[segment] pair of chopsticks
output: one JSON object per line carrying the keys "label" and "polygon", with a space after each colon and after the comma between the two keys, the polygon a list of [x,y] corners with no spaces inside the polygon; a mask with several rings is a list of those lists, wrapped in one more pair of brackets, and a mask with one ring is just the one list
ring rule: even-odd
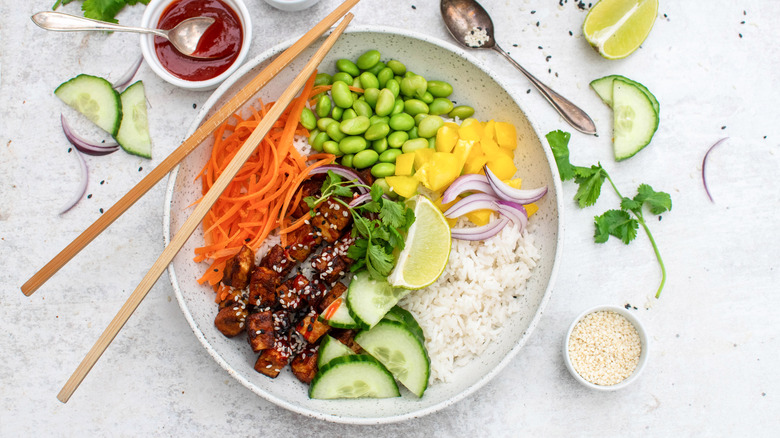
{"label": "pair of chopsticks", "polygon": [[173,237],[169,243],[68,380],[57,397],[63,404],[69,399],[184,244],[221,194],[321,62],[354,16],[346,13],[360,0],[346,0],[300,39],[271,63],[211,117],[189,138],[103,215],[21,287],[22,291],[29,296],[143,195],[235,112],[317,38],[343,16],[343,20],[333,31],[264,117],[211,188],[196,206],[193,212]]}

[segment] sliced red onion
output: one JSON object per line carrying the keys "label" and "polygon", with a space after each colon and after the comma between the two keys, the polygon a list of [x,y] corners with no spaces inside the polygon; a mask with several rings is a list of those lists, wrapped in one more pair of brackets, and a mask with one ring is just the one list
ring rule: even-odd
{"label": "sliced red onion", "polygon": [[350,207],[354,207],[362,204],[370,200],[371,200],[371,194],[369,193],[365,193],[353,199],[349,204]]}
{"label": "sliced red onion", "polygon": [[81,175],[81,181],[78,189],[76,193],[62,210],[59,214],[62,215],[68,211],[80,201],[86,191],[88,183],[88,170],[87,165],[83,157],[80,152],[76,149],[74,149],[75,154],[78,158],[80,167]]}
{"label": "sliced red onion", "polygon": [[468,196],[456,203],[444,212],[444,216],[448,218],[456,218],[473,211],[483,209],[496,210],[497,208],[496,202],[497,198],[491,194],[477,193]]}
{"label": "sliced red onion", "polygon": [[143,58],[140,54],[136,61],[130,68],[130,69],[114,82],[113,87],[118,90],[123,89],[129,85],[134,77],[137,73],[143,61]]}
{"label": "sliced red onion", "polygon": [[512,221],[518,228],[522,232],[527,225],[528,221],[527,211],[522,204],[509,201],[499,200],[496,203],[498,207],[498,213]]}
{"label": "sliced red onion", "polygon": [[486,240],[496,235],[509,223],[509,219],[501,218],[490,222],[485,226],[466,228],[456,228],[451,230],[452,239],[453,238],[461,240],[478,241]]}
{"label": "sliced red onion", "polygon": [[548,190],[547,186],[542,187],[535,189],[522,190],[513,188],[499,179],[487,166],[484,166],[485,173],[488,182],[497,196],[502,199],[522,204],[528,204],[536,201],[540,199],[546,194]]}
{"label": "sliced red onion", "polygon": [[[354,169],[336,164],[329,165],[324,165],[310,171],[309,175],[325,174],[330,171],[350,181],[357,180],[358,183],[366,186],[368,185],[365,181]],[[369,191],[366,187],[357,187],[356,190],[363,195]]]}
{"label": "sliced red onion", "polygon": [[71,129],[64,116],[65,115],[61,115],[61,122],[64,134],[70,143],[79,151],[89,155],[97,156],[106,155],[114,152],[119,149],[119,145],[115,143],[94,143],[87,140],[77,134]]}
{"label": "sliced red onion", "polygon": [[714,203],[714,200],[708,188],[705,171],[706,165],[707,160],[710,153],[714,148],[722,143],[730,137],[726,137],[721,139],[711,146],[706,152],[702,162],[702,180],[705,191],[710,201]]}
{"label": "sliced red onion", "polygon": [[492,189],[484,175],[476,174],[469,174],[458,177],[443,194],[442,199],[442,203],[445,204],[452,202],[461,194],[465,192],[481,192],[490,194],[494,193]]}

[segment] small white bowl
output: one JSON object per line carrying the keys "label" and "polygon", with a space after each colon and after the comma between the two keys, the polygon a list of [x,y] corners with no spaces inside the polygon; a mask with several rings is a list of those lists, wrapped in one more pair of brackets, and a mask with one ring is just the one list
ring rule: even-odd
{"label": "small white bowl", "polygon": [[[140,39],[143,58],[152,70],[161,78],[169,83],[179,87],[195,91],[204,91],[214,89],[230,76],[242,65],[248,54],[252,37],[252,29],[251,16],[243,0],[221,0],[235,11],[240,20],[243,33],[243,39],[239,54],[231,66],[219,75],[213,78],[201,81],[194,81],[182,79],[169,72],[162,64],[156,54],[154,47],[154,35],[141,35]],[[168,6],[176,0],[151,0],[145,9],[140,26],[150,28],[156,28],[162,14]]]}
{"label": "small white bowl", "polygon": [[[628,386],[638,378],[646,364],[649,351],[649,340],[646,332],[640,320],[630,312],[622,307],[602,305],[587,310],[579,315],[570,326],[564,339],[563,346],[563,354],[566,367],[575,379],[580,383],[589,388],[602,391],[614,391]],[[577,324],[588,315],[600,311],[612,311],[626,318],[635,328],[639,336],[641,343],[641,351],[638,363],[632,374],[628,377],[620,382],[613,385],[601,385],[595,384],[585,379],[577,372],[572,363],[569,354],[569,341],[573,330]]]}
{"label": "small white bowl", "polygon": [[285,11],[299,11],[310,7],[319,2],[319,0],[265,0],[266,3],[278,9]]}

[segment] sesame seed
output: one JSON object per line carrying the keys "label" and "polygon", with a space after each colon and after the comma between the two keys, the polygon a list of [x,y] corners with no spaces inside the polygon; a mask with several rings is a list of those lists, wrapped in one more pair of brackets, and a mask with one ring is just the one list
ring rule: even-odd
{"label": "sesame seed", "polygon": [[616,384],[628,378],[634,371],[638,364],[642,349],[641,341],[635,327],[624,316],[612,311],[597,311],[586,316],[576,324],[568,341],[568,350],[571,362],[577,372],[585,379],[595,384],[608,386]]}

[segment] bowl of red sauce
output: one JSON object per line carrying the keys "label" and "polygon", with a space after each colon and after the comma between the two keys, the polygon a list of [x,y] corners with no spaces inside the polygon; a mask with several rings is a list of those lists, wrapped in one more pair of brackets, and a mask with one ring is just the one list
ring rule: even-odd
{"label": "bowl of red sauce", "polygon": [[197,58],[184,55],[177,50],[164,38],[148,35],[141,35],[142,54],[147,63],[156,74],[169,83],[184,88],[197,91],[214,89],[241,66],[248,53],[252,35],[251,19],[248,9],[242,0],[151,0],[146,8],[142,20],[142,27],[170,29],[185,19],[201,16],[212,17],[215,21],[202,37],[195,54],[209,58]]}

